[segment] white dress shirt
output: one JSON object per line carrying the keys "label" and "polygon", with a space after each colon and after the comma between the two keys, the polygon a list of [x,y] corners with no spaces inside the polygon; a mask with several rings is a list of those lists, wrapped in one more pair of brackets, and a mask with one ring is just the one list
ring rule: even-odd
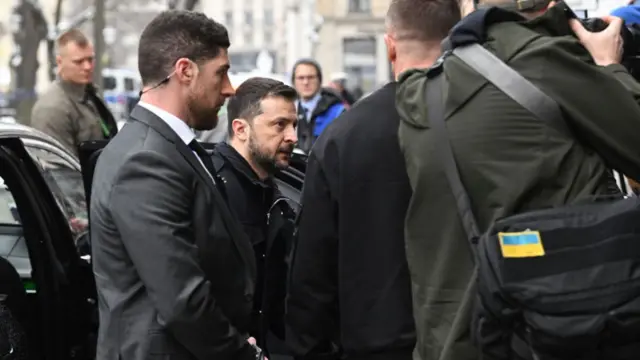
{"label": "white dress shirt", "polygon": [[[145,108],[153,113],[166,123],[180,138],[187,146],[195,139],[195,133],[183,120],[168,112],[153,105],[140,101],[136,104]],[[196,152],[192,150],[192,151],[202,166],[209,175],[212,181],[215,183],[213,176],[209,172]]]}

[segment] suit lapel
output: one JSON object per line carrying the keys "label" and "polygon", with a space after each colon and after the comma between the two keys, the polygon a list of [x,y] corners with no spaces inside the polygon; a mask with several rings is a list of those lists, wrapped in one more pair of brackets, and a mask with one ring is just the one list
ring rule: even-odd
{"label": "suit lapel", "polygon": [[163,136],[168,141],[174,144],[176,148],[207,185],[210,188],[216,208],[221,210],[220,213],[243,260],[248,267],[252,284],[256,273],[256,265],[253,256],[249,257],[248,254],[253,254],[253,251],[250,239],[241,228],[237,220],[232,216],[228,205],[215,185],[213,178],[214,174],[209,174],[201,163],[197,156],[165,122],[152,112],[140,106],[136,106],[131,113],[131,119],[145,124]]}

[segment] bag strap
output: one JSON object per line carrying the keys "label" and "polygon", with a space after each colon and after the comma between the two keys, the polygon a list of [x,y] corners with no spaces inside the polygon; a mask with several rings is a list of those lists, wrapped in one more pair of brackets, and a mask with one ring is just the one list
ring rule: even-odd
{"label": "bag strap", "polygon": [[435,137],[436,151],[443,162],[446,177],[455,198],[457,209],[467,235],[474,258],[476,254],[476,245],[480,235],[467,192],[462,184],[444,119],[444,110],[443,87],[445,78],[441,71],[428,80],[426,89],[428,116],[429,120],[435,132]]}
{"label": "bag strap", "polygon": [[459,58],[470,67],[481,75],[508,96],[540,119],[544,121],[562,124],[561,126],[566,126],[562,112],[558,104],[551,98],[492,53],[479,44],[475,43],[467,46],[455,48],[452,53]]}
{"label": "bag strap", "polygon": [[[493,54],[477,43],[466,46],[454,49],[452,53],[485,78],[512,99],[543,121],[558,122],[567,129],[559,105],[552,99]],[[479,228],[473,212],[468,194],[461,180],[450,140],[446,128],[444,113],[443,86],[445,81],[442,64],[445,57],[450,54],[445,54],[433,68],[426,89],[429,119],[435,133],[436,150],[443,161],[446,176],[456,201],[457,208],[473,252],[475,256],[475,246],[480,236]]]}

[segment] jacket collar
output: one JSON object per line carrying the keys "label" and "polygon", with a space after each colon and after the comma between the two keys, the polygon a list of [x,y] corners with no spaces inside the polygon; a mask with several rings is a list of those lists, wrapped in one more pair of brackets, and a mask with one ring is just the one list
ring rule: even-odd
{"label": "jacket collar", "polygon": [[83,84],[79,84],[73,83],[59,79],[56,82],[61,89],[70,97],[74,100],[79,102],[83,102],[87,100],[87,94],[88,86]]}
{"label": "jacket collar", "polygon": [[215,146],[221,156],[232,166],[235,171],[254,185],[259,186],[265,189],[273,189],[275,184],[271,175],[266,180],[261,180],[244,157],[234,148],[230,145],[226,143],[222,143]]}

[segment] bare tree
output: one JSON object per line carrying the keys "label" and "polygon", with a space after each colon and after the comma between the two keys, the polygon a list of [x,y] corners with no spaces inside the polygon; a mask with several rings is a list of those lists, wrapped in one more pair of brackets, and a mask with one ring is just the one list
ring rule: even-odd
{"label": "bare tree", "polygon": [[49,77],[51,81],[55,80],[56,74],[55,67],[56,69],[55,43],[55,38],[57,34],[57,30],[59,26],[61,20],[62,14],[62,8],[63,0],[57,0],[57,1],[54,13],[54,22],[52,27],[54,30],[54,32],[50,32],[47,41],[48,63],[49,64],[48,69],[49,73]]}
{"label": "bare tree", "polygon": [[12,78],[13,100],[13,106],[16,110],[16,116],[18,121],[25,124],[30,124],[30,112],[36,98],[35,88],[39,63],[37,57],[40,43],[47,37],[48,31],[47,22],[39,5],[36,0],[20,0],[13,10],[12,16],[13,34],[15,49],[10,61],[10,66],[13,71]]}

